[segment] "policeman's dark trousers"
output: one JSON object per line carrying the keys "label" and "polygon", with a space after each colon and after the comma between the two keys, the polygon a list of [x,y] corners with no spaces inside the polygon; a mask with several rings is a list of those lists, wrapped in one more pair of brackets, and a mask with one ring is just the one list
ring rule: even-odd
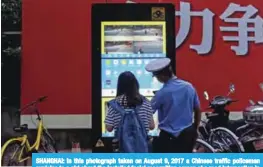
{"label": "policeman's dark trousers", "polygon": [[175,137],[168,133],[162,130],[161,131],[159,137],[154,139],[153,142],[153,152],[156,153],[192,153],[196,140],[197,135],[196,128],[195,130],[194,126],[190,126],[182,131],[178,137]]}

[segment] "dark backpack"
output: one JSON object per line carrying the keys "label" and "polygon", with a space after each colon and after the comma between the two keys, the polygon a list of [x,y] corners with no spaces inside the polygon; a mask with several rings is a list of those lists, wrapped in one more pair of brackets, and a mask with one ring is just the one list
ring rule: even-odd
{"label": "dark backpack", "polygon": [[143,123],[140,118],[138,114],[139,106],[133,109],[125,109],[116,102],[116,100],[113,100],[109,102],[109,104],[113,109],[121,114],[121,120],[117,130],[116,129],[115,136],[119,143],[119,152],[126,153],[146,153],[148,152],[148,148],[147,133]]}

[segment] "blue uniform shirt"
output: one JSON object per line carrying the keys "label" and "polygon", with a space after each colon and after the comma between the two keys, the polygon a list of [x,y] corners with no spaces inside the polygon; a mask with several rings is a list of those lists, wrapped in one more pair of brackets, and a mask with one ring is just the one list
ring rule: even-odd
{"label": "blue uniform shirt", "polygon": [[157,109],[158,113],[159,125],[159,129],[166,131],[174,136],[178,136],[182,130],[192,125],[193,121],[193,112],[195,107],[200,107],[199,99],[195,89],[191,84],[183,80],[176,78],[171,78],[168,82],[164,84],[162,89],[157,92],[151,102],[152,104],[152,108],[156,111]]}

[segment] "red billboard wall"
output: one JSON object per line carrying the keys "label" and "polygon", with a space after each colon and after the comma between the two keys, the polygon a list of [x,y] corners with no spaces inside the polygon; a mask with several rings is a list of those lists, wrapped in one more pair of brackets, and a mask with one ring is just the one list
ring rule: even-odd
{"label": "red billboard wall", "polygon": [[[91,3],[106,3],[102,0],[79,0],[75,1],[69,0],[23,0],[22,65],[21,106],[43,95],[49,96],[48,100],[39,106],[47,125],[52,128],[91,128],[91,77],[92,73],[91,68]],[[178,76],[192,82],[198,91],[203,107],[207,104],[202,95],[205,89],[211,95],[227,94],[229,83],[234,83],[237,91],[232,96],[240,101],[231,107],[231,111],[240,111],[247,105],[250,98],[257,99],[263,99],[258,84],[263,81],[263,0],[221,0],[219,4],[209,0],[176,1],[168,0],[137,0],[136,3],[174,3],[176,7],[176,56],[177,62],[176,67]],[[31,123],[29,112],[25,112],[22,117],[22,122]],[[108,3],[128,3],[124,0],[108,0]]]}

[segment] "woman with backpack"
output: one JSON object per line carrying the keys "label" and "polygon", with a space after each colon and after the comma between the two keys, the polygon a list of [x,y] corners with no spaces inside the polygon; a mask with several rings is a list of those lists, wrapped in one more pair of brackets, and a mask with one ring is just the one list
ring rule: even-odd
{"label": "woman with backpack", "polygon": [[120,74],[118,79],[117,90],[117,94],[115,99],[111,100],[108,104],[108,111],[105,120],[106,129],[110,132],[115,130],[115,136],[119,144],[119,148],[120,152],[134,152],[132,153],[141,152],[148,152],[148,131],[155,128],[153,117],[154,110],[152,109],[150,101],[143,96],[139,93],[139,84],[136,78],[133,73],[127,71]]}

